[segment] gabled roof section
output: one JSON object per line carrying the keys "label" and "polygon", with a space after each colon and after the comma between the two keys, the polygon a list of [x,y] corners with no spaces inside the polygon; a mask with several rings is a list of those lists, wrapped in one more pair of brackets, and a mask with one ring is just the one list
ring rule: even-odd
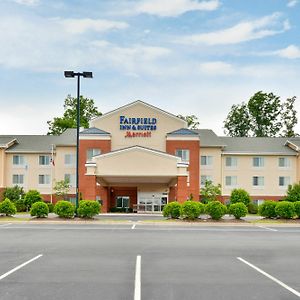
{"label": "gabled roof section", "polygon": [[220,137],[215,134],[213,130],[209,129],[194,129],[193,131],[197,132],[200,136],[200,147],[212,147],[223,148],[226,144],[222,141]]}
{"label": "gabled roof section", "polygon": [[15,137],[10,136],[0,136],[0,148],[2,148],[6,149],[13,145],[13,144],[17,142]]}
{"label": "gabled roof section", "polygon": [[79,133],[81,134],[79,135],[109,135],[111,134],[107,132],[102,130],[95,127],[90,127],[92,128],[85,129]]}
{"label": "gabled roof section", "polygon": [[295,151],[298,152],[300,152],[300,138],[290,138],[286,141],[285,145],[289,147]]}
{"label": "gabled roof section", "polygon": [[105,118],[116,112],[120,112],[130,107],[135,105],[140,104],[146,107],[150,108],[175,119],[180,120],[187,126],[187,125],[186,121],[185,121],[173,114],[163,110],[150,104],[145,102],[141,100],[137,100],[135,101],[134,101],[109,112],[105,113],[100,116],[96,117],[91,120],[92,122],[97,120],[100,119]]}
{"label": "gabled roof section", "polygon": [[180,128],[180,129],[173,131],[169,133],[166,134],[169,136],[199,136],[199,133],[196,132],[187,128]]}

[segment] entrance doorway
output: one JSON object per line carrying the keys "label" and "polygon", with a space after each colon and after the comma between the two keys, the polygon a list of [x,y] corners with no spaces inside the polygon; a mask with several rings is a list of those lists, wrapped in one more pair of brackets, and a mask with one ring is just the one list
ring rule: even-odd
{"label": "entrance doorway", "polygon": [[154,212],[160,212],[162,211],[164,206],[168,203],[168,193],[162,192],[164,193],[158,192],[138,192],[138,196],[137,211]]}

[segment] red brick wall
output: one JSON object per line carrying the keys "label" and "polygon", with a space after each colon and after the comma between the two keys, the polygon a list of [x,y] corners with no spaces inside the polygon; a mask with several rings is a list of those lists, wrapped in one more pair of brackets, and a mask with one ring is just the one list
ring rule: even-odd
{"label": "red brick wall", "polygon": [[[278,201],[283,199],[285,197],[283,196],[273,196],[263,195],[261,196],[250,196],[251,200],[269,200]],[[219,200],[223,202],[223,203],[229,201],[230,197],[231,196],[220,196],[220,199]]]}
{"label": "red brick wall", "polygon": [[166,152],[170,154],[175,155],[175,151],[178,149],[189,149],[190,153],[189,169],[189,186],[187,187],[188,197],[191,193],[193,196],[194,200],[198,201],[199,197],[200,187],[199,185],[200,181],[199,177],[200,175],[200,142],[198,141],[188,141],[180,140],[176,141],[172,140],[167,140],[166,143]]}
{"label": "red brick wall", "polygon": [[110,198],[108,202],[108,212],[111,208],[116,206],[116,197],[119,196],[129,196],[130,198],[130,207],[133,208],[133,205],[137,204],[137,188],[135,187],[111,187],[109,193],[110,193],[109,198]]}
{"label": "red brick wall", "polygon": [[4,200],[3,199],[3,192],[5,188],[0,188],[0,201]]}
{"label": "red brick wall", "polygon": [[187,177],[185,176],[178,176],[177,183],[177,200],[179,203],[183,203],[184,202],[188,199],[189,195],[189,192],[187,184]]}

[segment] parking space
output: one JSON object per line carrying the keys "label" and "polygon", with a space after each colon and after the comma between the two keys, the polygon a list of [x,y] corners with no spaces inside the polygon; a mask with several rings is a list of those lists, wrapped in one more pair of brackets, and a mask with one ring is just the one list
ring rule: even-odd
{"label": "parking space", "polygon": [[[0,298],[5,300],[24,299],[135,299],[240,299],[299,299],[300,283],[300,263],[298,258],[300,249],[300,228],[276,227],[277,232],[255,226],[240,227],[186,226],[175,226],[141,225],[137,223],[133,228],[132,224],[105,225],[87,224],[78,225],[48,224],[12,224],[0,227],[1,246],[0,251]],[[241,258],[259,268],[295,291],[294,293],[237,258]],[[41,254],[41,256],[2,279],[1,276],[25,262]],[[137,256],[140,256],[139,274],[137,274]],[[137,290],[137,280],[140,280],[140,294]]]}

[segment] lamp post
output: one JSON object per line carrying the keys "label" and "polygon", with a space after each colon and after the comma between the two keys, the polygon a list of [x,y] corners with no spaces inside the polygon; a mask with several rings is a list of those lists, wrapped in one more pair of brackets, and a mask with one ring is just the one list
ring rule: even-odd
{"label": "lamp post", "polygon": [[79,205],[79,138],[80,118],[80,77],[87,78],[93,78],[93,76],[92,72],[80,72],[68,71],[64,71],[64,76],[67,78],[72,78],[77,77],[77,124],[76,129],[77,127],[76,136],[76,211]]}

